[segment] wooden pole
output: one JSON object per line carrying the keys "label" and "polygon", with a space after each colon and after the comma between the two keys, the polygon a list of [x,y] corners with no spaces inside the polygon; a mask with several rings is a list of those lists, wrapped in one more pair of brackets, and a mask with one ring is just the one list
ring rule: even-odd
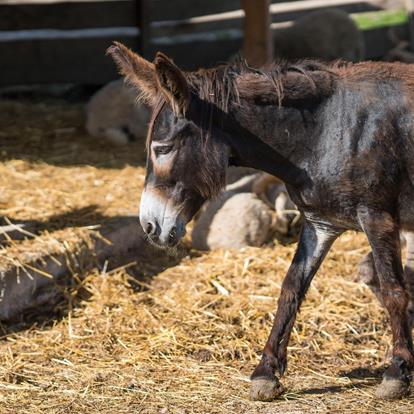
{"label": "wooden pole", "polygon": [[271,36],[271,31],[270,27],[271,21],[269,9],[270,4],[270,0],[240,0],[245,13],[244,26],[244,55],[250,66],[259,67],[271,61],[273,57],[273,50]]}
{"label": "wooden pole", "polygon": [[413,52],[414,50],[414,0],[405,0],[406,9],[408,13],[409,17],[409,33],[410,47]]}
{"label": "wooden pole", "polygon": [[147,59],[151,59],[150,40],[151,36],[150,27],[151,20],[150,9],[150,5],[148,0],[136,0],[137,23],[139,28],[140,32],[138,43],[138,50],[141,55]]}

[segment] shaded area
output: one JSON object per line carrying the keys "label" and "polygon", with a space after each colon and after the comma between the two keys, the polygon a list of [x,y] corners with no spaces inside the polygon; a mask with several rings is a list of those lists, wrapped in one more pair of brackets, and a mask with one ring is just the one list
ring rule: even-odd
{"label": "shaded area", "polygon": [[16,220],[5,217],[0,217],[0,243],[9,243],[12,241],[27,239],[32,239],[45,231],[51,232],[64,229],[70,227],[78,227],[93,226],[99,223],[103,223],[110,218],[103,216],[98,210],[99,206],[95,205],[91,205],[83,208],[75,209],[64,213],[51,216],[46,221],[34,220]]}
{"label": "shaded area", "polygon": [[[0,300],[0,318],[5,322],[2,328],[4,335],[27,328],[34,323],[47,326],[65,316],[92,296],[88,289],[88,274],[95,269],[103,275],[107,275],[117,269],[123,269],[128,276],[127,281],[133,290],[140,291],[145,288],[153,276],[171,266],[177,265],[188,250],[184,245],[170,254],[149,244],[139,224],[137,216],[106,217],[95,213],[96,205],[65,214],[53,216],[45,222],[37,221],[16,222],[12,224],[3,218],[7,225],[0,228],[8,227],[8,232],[3,237],[3,245],[7,252],[8,246],[14,247],[22,243],[30,242],[32,247],[21,254],[22,258],[2,269],[0,287],[3,294]],[[62,230],[68,229],[76,231],[75,223],[85,230],[67,246],[65,239],[60,240]],[[64,248],[49,252],[42,239],[44,234],[49,235],[59,234],[52,245],[59,244]],[[11,227],[19,227],[12,231]]]}
{"label": "shaded area", "polygon": [[127,165],[134,166],[145,166],[145,144],[144,140],[125,146],[115,146],[88,136],[84,126],[85,122],[84,103],[70,103],[62,99],[52,98],[33,99],[21,101],[11,100],[0,100],[0,139],[1,143],[0,162],[6,162],[13,159],[18,159],[33,162],[43,162],[56,166],[88,165],[100,168],[114,168],[119,169]]}
{"label": "shaded area", "polygon": [[370,368],[364,367],[359,367],[353,369],[349,371],[341,371],[339,375],[342,376],[347,377],[351,379],[358,379],[365,380],[363,379],[371,380],[379,378],[382,378],[383,372],[384,374],[385,369],[384,367],[378,368],[368,367]]}

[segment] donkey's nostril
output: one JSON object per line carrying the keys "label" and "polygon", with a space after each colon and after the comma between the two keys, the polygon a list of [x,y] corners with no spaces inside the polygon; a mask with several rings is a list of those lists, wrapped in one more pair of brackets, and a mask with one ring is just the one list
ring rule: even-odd
{"label": "donkey's nostril", "polygon": [[146,231],[147,235],[152,235],[154,234],[156,230],[156,226],[154,222],[148,221],[148,222],[145,228],[145,233]]}
{"label": "donkey's nostril", "polygon": [[168,237],[168,243],[171,245],[175,244],[177,241],[177,228],[174,226],[171,230]]}

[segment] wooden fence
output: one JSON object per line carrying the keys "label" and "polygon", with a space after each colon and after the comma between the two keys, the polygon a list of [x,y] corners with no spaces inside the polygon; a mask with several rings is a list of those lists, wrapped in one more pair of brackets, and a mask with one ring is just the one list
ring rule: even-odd
{"label": "wooden fence", "polygon": [[[36,0],[29,3],[24,0],[0,0],[0,86],[23,84],[50,83],[78,83],[101,84],[117,77],[114,66],[104,52],[113,40],[118,40],[139,51],[147,57],[152,58],[156,50],[160,50],[173,57],[177,63],[187,69],[213,65],[228,58],[241,49],[243,36],[242,26],[243,16],[239,0],[71,0],[52,2],[54,0]],[[351,13],[357,13],[382,9],[384,0],[359,1],[355,0],[272,0],[271,13],[274,30],[278,30],[278,23],[295,20],[312,10],[334,6]],[[375,58],[384,54],[392,45],[385,29],[377,29],[364,32],[368,54],[366,58]]]}

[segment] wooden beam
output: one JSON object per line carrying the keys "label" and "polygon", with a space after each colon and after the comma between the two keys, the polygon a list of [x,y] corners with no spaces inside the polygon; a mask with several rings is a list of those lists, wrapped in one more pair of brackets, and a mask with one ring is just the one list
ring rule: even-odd
{"label": "wooden beam", "polygon": [[149,0],[136,0],[136,8],[138,25],[140,30],[138,49],[142,56],[148,59],[152,59],[151,42],[151,20],[152,14]]}
{"label": "wooden beam", "polygon": [[406,9],[409,15],[409,38],[410,42],[411,50],[414,50],[414,0],[405,0],[405,3]]}
{"label": "wooden beam", "polygon": [[269,8],[270,4],[270,0],[241,0],[245,14],[244,25],[244,55],[248,63],[253,66],[259,67],[271,61],[273,56],[273,51],[270,27],[271,21]]}
{"label": "wooden beam", "polygon": [[0,4],[0,31],[17,30],[28,30],[51,29],[70,30],[74,29],[91,28],[137,26],[136,17],[134,13],[134,3],[130,0],[113,0],[105,1],[93,0],[86,2],[42,3],[40,4],[36,3]]}
{"label": "wooden beam", "polygon": [[[104,84],[118,77],[115,65],[111,59],[105,55],[105,51],[115,38],[111,36],[107,38],[44,40],[30,40],[11,42],[0,42],[0,56],[2,56],[0,86],[26,84],[59,83]],[[133,37],[120,37],[115,39],[135,49],[137,40]]]}

